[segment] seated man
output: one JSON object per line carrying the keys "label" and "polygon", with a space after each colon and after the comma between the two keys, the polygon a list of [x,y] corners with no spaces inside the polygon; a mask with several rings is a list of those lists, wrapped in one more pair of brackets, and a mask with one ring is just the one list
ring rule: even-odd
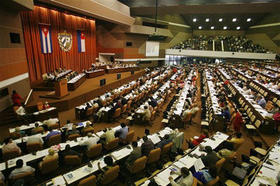
{"label": "seated man", "polygon": [[40,167],[41,167],[44,162],[54,160],[58,160],[59,156],[58,157],[58,153],[56,153],[51,147],[48,151],[49,154],[43,158],[43,160],[39,163]]}
{"label": "seated man", "polygon": [[72,155],[76,155],[80,157],[83,155],[79,153],[74,150],[73,151],[68,143],[65,147],[65,149],[62,153],[61,151],[59,158],[60,156],[61,160],[64,160],[65,156]]}
{"label": "seated man", "polygon": [[44,142],[43,141],[42,137],[37,135],[32,136],[28,137],[26,144],[27,146],[31,144],[39,143],[39,144],[43,145]]}
{"label": "seated man", "polygon": [[170,139],[168,134],[166,134],[162,140],[156,145],[156,148],[161,148],[161,149],[167,144],[171,142],[171,139]]}
{"label": "seated man", "polygon": [[88,150],[94,145],[96,145],[99,139],[98,138],[93,136],[92,133],[88,133],[88,135],[87,133],[88,139],[84,141],[80,141],[80,144],[78,145],[82,146],[86,146]]}
{"label": "seated man", "polygon": [[16,168],[10,173],[9,178],[10,179],[12,179],[21,174],[22,174],[26,173],[31,172],[33,173],[35,170],[35,169],[31,167],[26,165],[24,167],[24,163],[22,159],[18,159],[16,162]]}
{"label": "seated man", "polygon": [[35,128],[33,128],[31,132],[32,134],[36,134],[44,131],[44,128],[38,125],[40,124],[36,122],[35,124]]}
{"label": "seated man", "polygon": [[234,149],[236,150],[246,141],[244,140],[246,139],[242,138],[242,134],[241,133],[237,133],[235,136],[236,137],[230,138],[232,139],[227,140],[228,142],[233,143]]}
{"label": "seated man", "polygon": [[57,130],[51,130],[47,135],[45,139],[45,141],[48,141],[50,137],[56,135],[61,134],[61,132]]}
{"label": "seated man", "polygon": [[148,156],[150,152],[150,151],[154,149],[154,145],[152,141],[147,138],[149,137],[145,136],[143,138],[144,143],[141,145],[141,151],[143,156]]}
{"label": "seated man", "polygon": [[195,138],[190,138],[190,140],[186,142],[189,144],[189,148],[192,148],[200,144],[203,140],[209,136],[208,132],[207,131],[203,131],[203,132],[199,137]]}
{"label": "seated man", "polygon": [[100,138],[102,139],[103,144],[107,144],[113,140],[115,139],[115,134],[114,130],[113,130],[110,128],[106,129],[104,129],[104,134],[102,134]]}
{"label": "seated man", "polygon": [[171,174],[176,174],[181,175],[181,178],[177,181],[175,182],[171,176],[169,178],[170,182],[172,186],[192,186],[193,184],[193,176],[191,172],[190,172],[188,168],[184,167],[183,166],[180,170],[180,174],[179,172],[171,172]]}
{"label": "seated man", "polygon": [[228,142],[225,142],[222,149],[218,151],[217,156],[220,158],[226,158],[233,154],[234,153],[233,148],[233,144]]}
{"label": "seated man", "polygon": [[204,165],[209,167],[215,165],[216,163],[219,159],[216,153],[217,152],[214,152],[210,146],[206,146],[205,149],[205,150],[207,154],[206,156],[202,156],[201,159],[204,164]]}
{"label": "seated man", "polygon": [[78,130],[76,129],[76,125],[72,125],[72,129],[71,130],[67,129],[66,133],[66,137],[67,136],[74,134],[80,134]]}
{"label": "seated man", "polygon": [[4,154],[12,152],[16,152],[19,156],[21,154],[21,150],[17,145],[11,138],[9,138],[5,140],[5,143],[3,147],[2,148],[2,153]]}
{"label": "seated man", "polygon": [[123,123],[121,123],[121,129],[117,130],[116,133],[118,133],[118,137],[123,140],[127,138],[126,137],[128,132],[128,127]]}
{"label": "seated man", "polygon": [[197,179],[204,184],[206,184],[211,181],[217,177],[217,172],[215,167],[211,167],[208,169],[209,168],[205,168],[197,172],[196,172],[193,174],[196,179]]}
{"label": "seated man", "polygon": [[150,121],[151,117],[151,112],[149,108],[148,109],[148,105],[147,107],[145,104],[144,109],[143,115],[144,113],[143,118],[143,120],[146,121]]}
{"label": "seated man", "polygon": [[142,153],[141,154],[141,149],[142,148],[138,147],[138,145],[136,141],[133,141],[132,144],[133,150],[128,157],[125,162],[125,164],[128,170],[131,167],[135,161],[136,160],[141,157]]}
{"label": "seated man", "polygon": [[48,128],[51,128],[52,126],[57,124],[58,120],[57,118],[52,119],[54,118],[49,119],[42,122],[44,123],[44,124],[48,126]]}
{"label": "seated man", "polygon": [[257,99],[257,104],[261,106],[263,108],[265,108],[266,104],[266,101],[263,96],[259,96]]}

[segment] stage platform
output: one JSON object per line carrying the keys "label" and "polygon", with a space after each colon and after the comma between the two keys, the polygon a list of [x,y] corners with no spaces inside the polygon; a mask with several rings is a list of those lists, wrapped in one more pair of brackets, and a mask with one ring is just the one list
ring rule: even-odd
{"label": "stage platform", "polygon": [[[58,100],[56,99],[44,98],[40,98],[40,96],[45,95],[52,91],[34,91],[28,102],[27,106],[26,106],[28,110],[33,110],[34,107],[36,107],[38,102],[43,102],[48,101],[49,105],[57,107],[57,111],[65,111],[71,109],[84,103],[110,90],[118,87],[122,85],[138,78],[144,74],[145,70],[134,71],[134,74],[131,74],[131,72],[121,72],[121,79],[117,80],[117,73],[107,74],[90,79],[87,79],[83,84],[73,91],[69,91],[69,95]],[[106,79],[106,85],[100,86],[100,79]]]}

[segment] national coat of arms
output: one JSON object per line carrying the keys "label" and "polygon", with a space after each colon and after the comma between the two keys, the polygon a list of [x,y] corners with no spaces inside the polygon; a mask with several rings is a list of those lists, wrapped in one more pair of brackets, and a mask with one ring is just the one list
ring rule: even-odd
{"label": "national coat of arms", "polygon": [[61,49],[66,52],[70,50],[71,50],[72,46],[72,35],[71,33],[67,33],[65,30],[63,33],[58,33],[58,41]]}

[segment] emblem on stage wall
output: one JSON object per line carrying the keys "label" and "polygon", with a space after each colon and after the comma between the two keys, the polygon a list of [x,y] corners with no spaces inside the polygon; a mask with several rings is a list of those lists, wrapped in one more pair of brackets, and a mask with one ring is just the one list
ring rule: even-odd
{"label": "emblem on stage wall", "polygon": [[58,38],[59,44],[61,49],[66,52],[70,50],[71,50],[72,44],[72,34],[70,33],[66,33],[66,31],[62,32],[64,33],[58,33]]}

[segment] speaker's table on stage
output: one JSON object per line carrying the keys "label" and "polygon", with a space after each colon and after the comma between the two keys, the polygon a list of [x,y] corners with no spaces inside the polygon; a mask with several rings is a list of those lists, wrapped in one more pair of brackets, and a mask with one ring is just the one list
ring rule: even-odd
{"label": "speaker's table on stage", "polygon": [[86,79],[86,74],[84,73],[82,73],[72,79],[68,82],[68,90],[71,90],[72,91],[79,87]]}
{"label": "speaker's table on stage", "polygon": [[86,76],[88,79],[97,77],[105,74],[105,70],[103,69],[97,69],[99,70],[87,71],[86,72]]}
{"label": "speaker's table on stage", "polygon": [[106,69],[108,73],[118,73],[122,72],[135,71],[139,70],[139,67],[121,67],[119,68],[110,68]]}

